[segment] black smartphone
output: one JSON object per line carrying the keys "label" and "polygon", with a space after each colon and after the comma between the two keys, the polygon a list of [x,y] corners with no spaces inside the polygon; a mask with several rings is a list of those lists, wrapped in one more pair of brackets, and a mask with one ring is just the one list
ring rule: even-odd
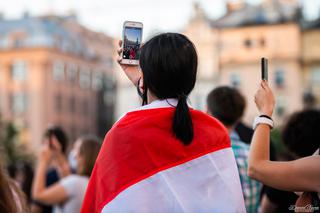
{"label": "black smartphone", "polygon": [[262,59],[261,57],[261,76],[262,80],[264,80],[268,81],[268,59],[263,57]]}

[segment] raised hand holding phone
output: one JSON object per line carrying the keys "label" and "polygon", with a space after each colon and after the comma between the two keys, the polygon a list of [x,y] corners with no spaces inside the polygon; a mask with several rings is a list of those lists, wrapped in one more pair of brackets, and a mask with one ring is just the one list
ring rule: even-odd
{"label": "raised hand holding phone", "polygon": [[272,115],[275,103],[274,97],[273,93],[268,84],[268,60],[265,58],[261,58],[261,81],[258,89],[255,95],[255,102],[260,113],[260,114],[264,114],[269,116],[270,118]]}
{"label": "raised hand holding phone", "polygon": [[272,117],[273,112],[275,104],[275,101],[273,93],[268,84],[265,80],[262,80],[260,84],[260,86],[255,95],[255,102],[260,113],[261,114],[267,115],[270,117]]}
{"label": "raised hand holding phone", "polygon": [[123,25],[122,41],[122,51],[121,55],[122,57],[121,64],[137,65],[139,64],[140,50],[141,45],[142,41],[142,36],[143,24],[140,22],[125,21]]}
{"label": "raised hand holding phone", "polygon": [[142,77],[142,73],[139,66],[140,49],[141,45],[142,35],[142,23],[138,22],[131,22],[125,21],[123,27],[123,40],[119,40],[119,47],[117,51],[118,53],[118,58],[117,60],[122,69],[125,73],[131,82],[136,86],[138,82]]}

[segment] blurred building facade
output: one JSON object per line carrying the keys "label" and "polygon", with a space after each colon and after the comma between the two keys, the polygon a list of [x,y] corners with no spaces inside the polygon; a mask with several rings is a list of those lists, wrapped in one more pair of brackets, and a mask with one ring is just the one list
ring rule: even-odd
{"label": "blurred building facade", "polygon": [[184,31],[196,45],[199,56],[199,72],[197,86],[191,97],[197,108],[205,110],[205,98],[211,89],[219,85],[229,85],[237,88],[247,97],[247,106],[244,118],[245,123],[251,124],[253,119],[258,114],[254,102],[254,95],[261,77],[261,68],[260,61],[261,57],[267,57],[269,61],[269,82],[274,90],[276,98],[275,120],[280,125],[287,115],[303,107],[303,100],[308,100],[310,93],[319,95],[319,73],[320,38],[319,34],[320,30],[316,24],[307,28],[302,25],[301,9],[297,0],[264,0],[260,5],[250,5],[241,0],[226,3],[227,11],[224,16],[216,20],[209,19],[199,5],[195,4],[193,16]]}
{"label": "blurred building facade", "polygon": [[75,16],[67,16],[63,17],[55,16],[31,17],[26,16],[18,20],[0,20],[0,111],[2,119],[13,121],[21,131],[22,141],[29,142],[35,149],[40,144],[44,130],[50,125],[59,125],[66,131],[70,139],[73,140],[82,134],[96,134],[103,136],[113,122],[115,82],[112,72],[113,66],[113,39],[105,34],[91,31],[78,23]]}
{"label": "blurred building facade", "polygon": [[303,29],[302,40],[302,62],[303,80],[305,83],[304,99],[305,107],[319,107],[320,103],[320,18],[311,22],[302,24]]}

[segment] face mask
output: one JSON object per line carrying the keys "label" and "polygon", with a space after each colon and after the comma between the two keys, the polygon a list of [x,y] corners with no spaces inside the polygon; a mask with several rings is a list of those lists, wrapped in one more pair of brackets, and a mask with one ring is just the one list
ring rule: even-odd
{"label": "face mask", "polygon": [[77,165],[78,163],[76,158],[76,154],[74,150],[71,150],[68,156],[68,161],[70,166],[72,170],[72,171],[76,171],[77,169]]}

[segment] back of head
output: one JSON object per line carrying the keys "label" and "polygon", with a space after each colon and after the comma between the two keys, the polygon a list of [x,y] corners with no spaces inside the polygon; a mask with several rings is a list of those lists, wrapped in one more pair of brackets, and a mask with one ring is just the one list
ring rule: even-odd
{"label": "back of head", "polygon": [[320,144],[320,110],[309,109],[292,114],[283,130],[282,135],[282,139],[284,143],[288,149],[299,157],[303,157],[311,155],[315,152],[315,150],[319,148]]}
{"label": "back of head", "polygon": [[207,104],[209,113],[215,117],[219,120],[226,126],[230,126],[234,125],[239,121],[243,114],[245,107],[245,100],[244,98],[237,89],[225,86],[221,86],[216,88],[210,92],[207,98]]}
{"label": "back of head", "polygon": [[84,166],[83,164],[82,170],[80,173],[80,175],[84,175],[90,177],[91,174],[94,166],[95,162],[100,150],[101,144],[99,139],[93,136],[84,136],[79,139],[81,142],[79,149],[80,154],[83,158]]}
{"label": "back of head", "polygon": [[48,128],[45,132],[44,137],[47,138],[54,136],[56,137],[61,146],[62,150],[62,151],[65,155],[67,150],[68,144],[68,139],[66,134],[61,127],[55,126]]}
{"label": "back of head", "polygon": [[18,187],[14,181],[10,179],[6,173],[0,160],[0,212],[29,212],[29,210],[27,206],[25,196],[21,190]]}
{"label": "back of head", "polygon": [[190,144],[193,138],[193,129],[192,122],[188,106],[187,105],[187,97],[195,86],[198,60],[195,48],[192,42],[184,35],[176,33],[165,33],[154,37],[144,44],[141,50],[140,65],[143,73],[144,85],[143,104],[147,104],[147,92],[150,92],[159,99],[178,98],[178,104],[174,115],[172,128],[175,136],[185,144]]}

